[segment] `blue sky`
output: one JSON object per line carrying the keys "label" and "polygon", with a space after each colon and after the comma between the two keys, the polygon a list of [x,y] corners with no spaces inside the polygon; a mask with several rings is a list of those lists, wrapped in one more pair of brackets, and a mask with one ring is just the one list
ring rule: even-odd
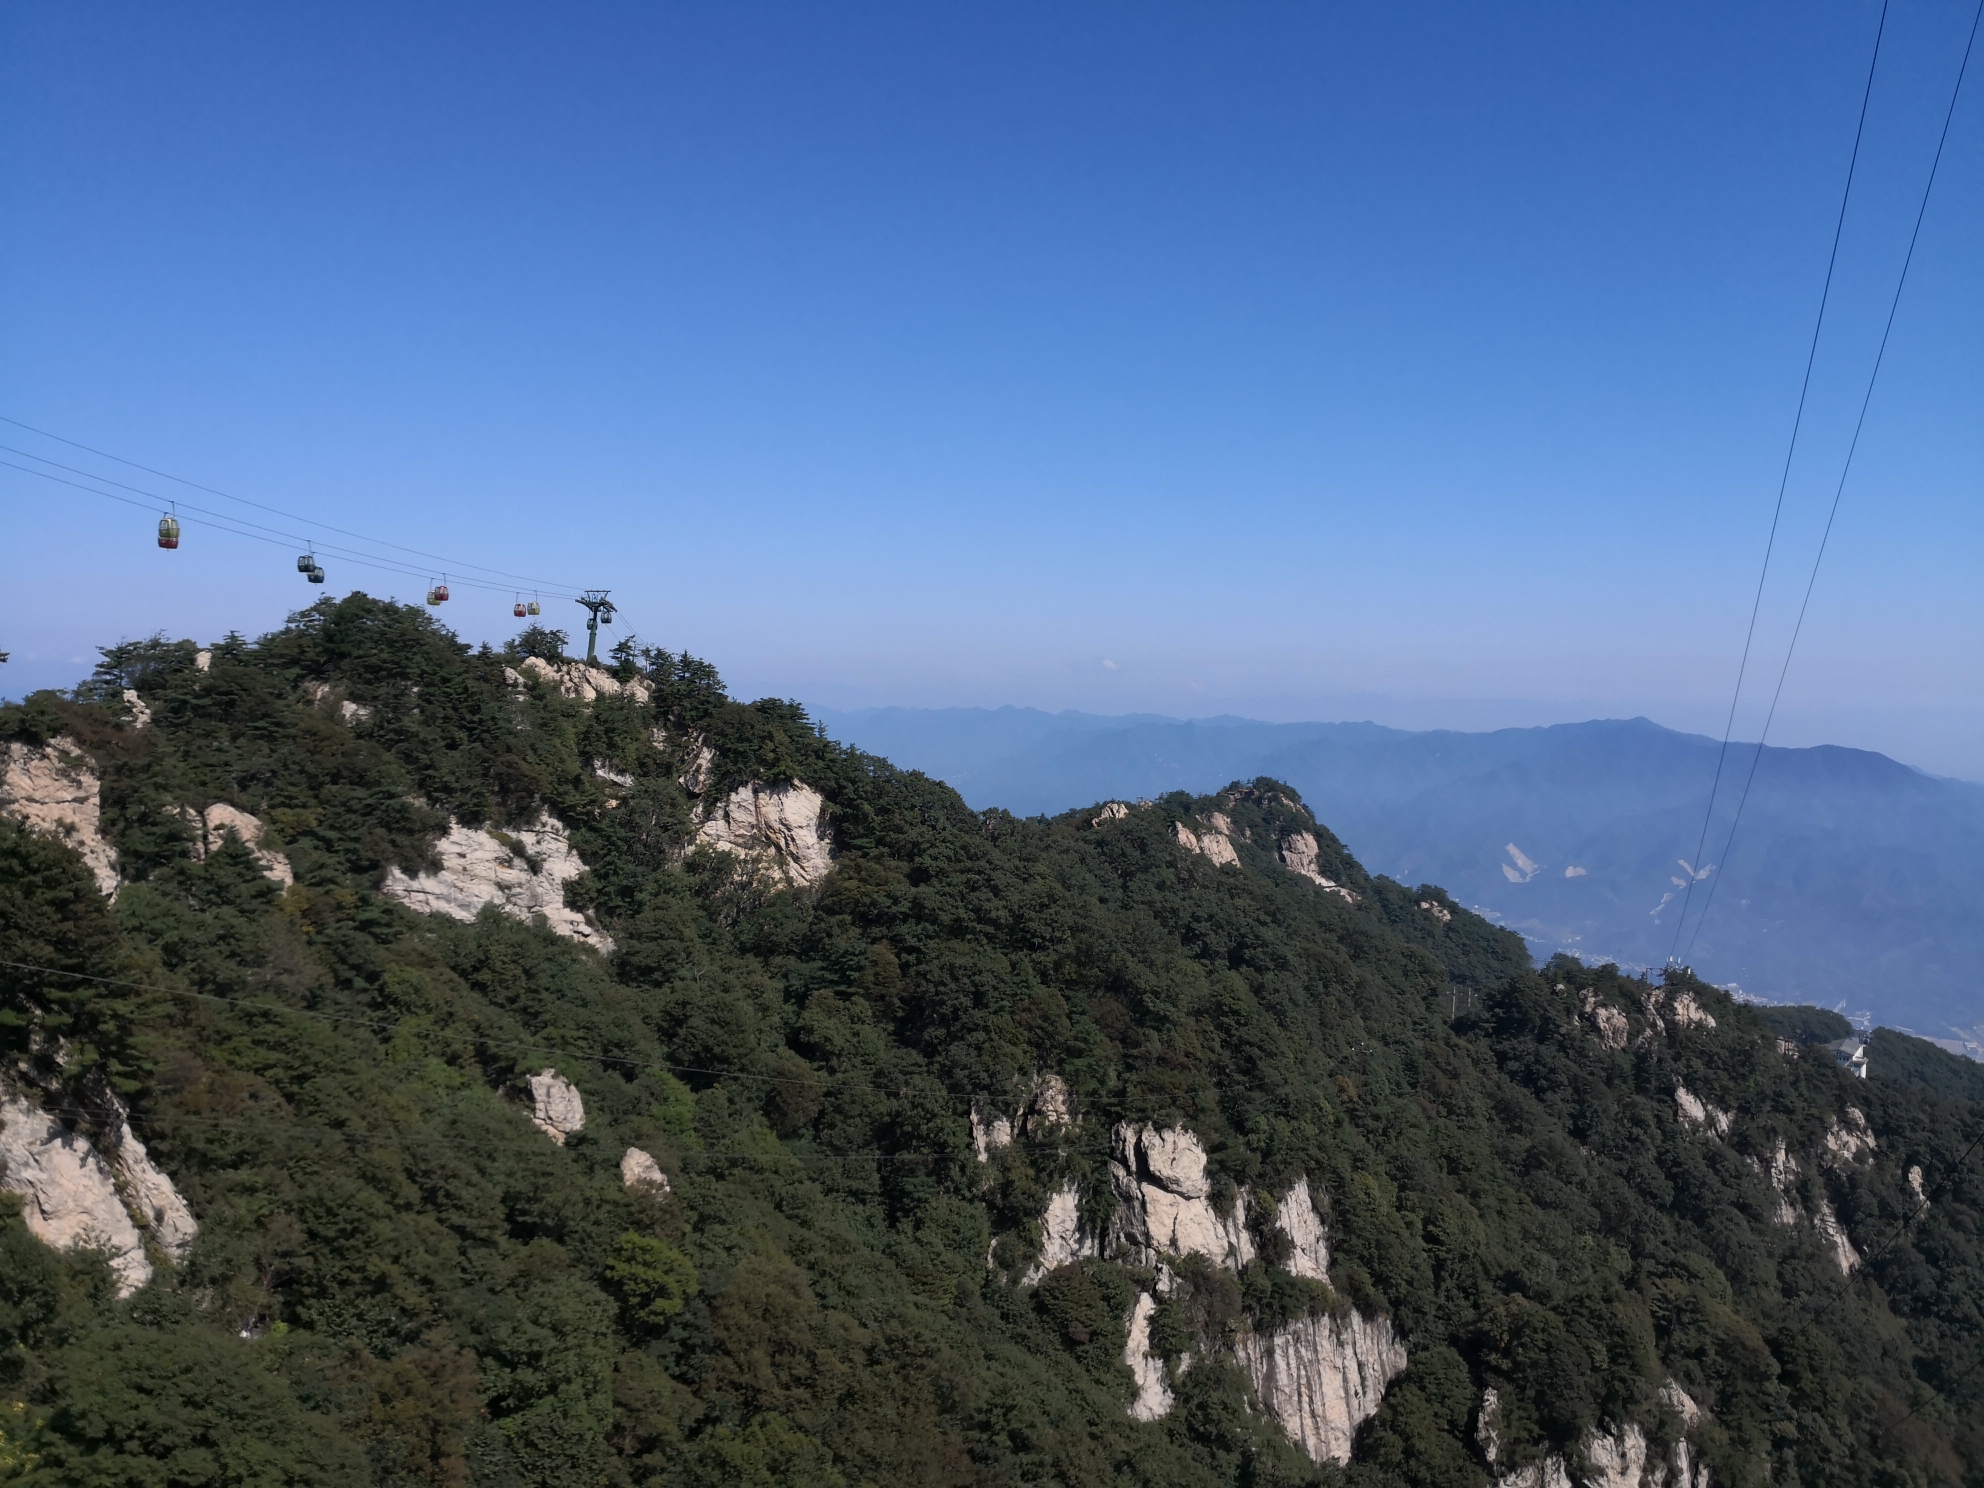
{"label": "blue sky", "polygon": [[[1677,727],[1719,731],[1775,491],[1878,6],[1804,5],[66,6],[23,3],[0,22],[0,413],[237,494],[459,560],[613,589],[627,628],[714,659],[737,689],[836,705],[969,703],[1480,726],[1643,714]],[[1960,108],[1866,434],[1773,740],[1862,744],[1940,772],[1984,779],[1984,513],[1983,81],[1974,73]],[[267,629],[308,597],[288,551],[197,528],[167,556],[145,513],[1,468],[0,691],[72,682],[103,641]],[[1774,676],[1971,17],[1967,2],[1896,0],[1758,654]],[[472,639],[510,634],[509,597],[459,589],[444,616]],[[327,561],[331,586],[416,596],[423,583]],[[15,429],[0,444],[118,474]]]}

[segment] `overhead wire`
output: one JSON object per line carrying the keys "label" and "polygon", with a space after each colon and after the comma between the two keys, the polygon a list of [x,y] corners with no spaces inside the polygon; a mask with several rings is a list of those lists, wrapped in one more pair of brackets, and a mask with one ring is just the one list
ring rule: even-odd
{"label": "overhead wire", "polygon": [[1694,885],[1701,880],[1703,856],[1753,645],[1763,597],[1808,398],[1853,185],[1889,10],[1889,0],[1883,0],[1866,79],[1824,280],[1787,451],[1781,471],[1767,543],[1725,727],[1696,851],[1685,867],[1688,877],[1667,963],[1673,964],[1687,918]]}
{"label": "overhead wire", "polygon": [[1720,858],[1724,868],[1711,886],[1684,956],[1690,955],[1722,881],[1747,799],[1754,782],[1800,635],[1857,450],[1905,288],[1981,22],[1984,22],[1984,0],[1978,0],[1930,169],[1921,197],[1908,245],[1889,306],[1880,342],[1867,380],[1848,450],[1843,460],[1831,505],[1764,723]]}
{"label": "overhead wire", "polygon": [[[283,534],[271,536],[265,534],[274,530],[250,531],[242,520],[173,502],[175,510],[200,512],[203,520],[195,524],[286,549],[308,547],[338,557],[340,561],[404,576],[431,580],[436,571],[418,569],[395,560],[356,555],[335,546],[312,542],[309,538]],[[155,505],[1,459],[0,466],[148,511],[157,510]],[[465,587],[506,594],[514,592],[513,586],[451,577],[449,582]],[[559,597],[570,597],[553,588],[547,591]]]}
{"label": "overhead wire", "polygon": [[[500,577],[546,589],[576,592],[584,588],[460,561],[334,526],[314,518],[304,517],[160,470],[0,414],[0,421],[37,435],[196,490],[263,511],[380,547],[390,548],[449,566],[449,571],[468,570]],[[29,453],[28,458],[40,460],[44,458]]]}

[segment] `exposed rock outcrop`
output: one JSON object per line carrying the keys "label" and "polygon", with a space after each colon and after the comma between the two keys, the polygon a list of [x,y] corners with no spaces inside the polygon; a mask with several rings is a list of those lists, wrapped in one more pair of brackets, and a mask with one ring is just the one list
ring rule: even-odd
{"label": "exposed rock outcrop", "polygon": [[582,1099],[576,1087],[554,1069],[548,1067],[538,1073],[530,1076],[527,1081],[533,1100],[532,1122],[560,1145],[583,1130],[585,1119]]}
{"label": "exposed rock outcrop", "polygon": [[71,1131],[17,1091],[0,1089],[0,1187],[21,1197],[24,1223],[35,1237],[58,1250],[90,1245],[106,1252],[121,1295],[129,1295],[150,1280],[154,1269],[145,1245],[145,1232],[173,1259],[183,1259],[198,1227],[169,1178],[154,1164],[126,1121],[121,1105],[113,1106],[115,1126],[107,1138],[108,1161],[82,1131]]}
{"label": "exposed rock outcrop", "polygon": [[[1582,1474],[1574,1480],[1563,1456],[1554,1453],[1497,1475],[1495,1488],[1710,1488],[1707,1468],[1694,1466],[1686,1439],[1676,1442],[1669,1461],[1662,1462],[1639,1425],[1629,1423],[1606,1430],[1595,1427],[1587,1431],[1579,1444],[1584,1464]],[[1484,1391],[1476,1422],[1476,1444],[1492,1470],[1505,1455],[1497,1421],[1498,1394],[1492,1387]],[[1662,1399],[1681,1415],[1685,1426],[1692,1426],[1701,1413],[1671,1380],[1662,1392]]]}
{"label": "exposed rock outcrop", "polygon": [[1182,822],[1174,823],[1175,838],[1187,851],[1204,856],[1218,866],[1238,866],[1238,858],[1230,839],[1226,834],[1212,827],[1197,833]]}
{"label": "exposed rock outcrop", "polygon": [[[1322,873],[1319,864],[1320,847],[1313,833],[1302,831],[1289,834],[1282,839],[1279,850],[1280,860],[1290,871],[1308,879],[1325,890],[1354,904],[1359,897],[1352,891],[1340,885]],[[1420,906],[1431,910],[1444,921],[1451,919],[1450,913],[1429,902]]]}
{"label": "exposed rock outcrop", "polygon": [[110,1096],[110,1126],[103,1145],[127,1206],[148,1238],[177,1263],[183,1263],[197,1234],[197,1225],[186,1202],[166,1174],[151,1160],[146,1148],[129,1125],[128,1113],[120,1099]]}
{"label": "exposed rock outcrop", "polygon": [[266,877],[287,888],[294,883],[294,874],[284,854],[263,845],[264,825],[258,818],[226,803],[214,803],[201,811],[185,807],[182,814],[196,831],[191,857],[200,862],[223,845],[229,832],[235,835],[250,852]]}
{"label": "exposed rock outcrop", "polygon": [[1818,1202],[1814,1216],[1814,1224],[1821,1238],[1831,1250],[1833,1260],[1843,1276],[1848,1275],[1861,1264],[1862,1258],[1851,1242],[1831,1203],[1822,1197]]}
{"label": "exposed rock outcrop", "polygon": [[[1785,1141],[1780,1138],[1772,1155],[1767,1174],[1778,1196],[1777,1223],[1793,1227],[1804,1215],[1799,1189],[1803,1172],[1796,1158],[1789,1153]],[[1862,1259],[1850,1240],[1831,1203],[1821,1193],[1813,1206],[1812,1223],[1831,1252],[1835,1263],[1843,1275],[1848,1275],[1860,1264]]]}
{"label": "exposed rock outcrop", "polygon": [[1733,1121],[1732,1114],[1698,1098],[1684,1086],[1677,1085],[1675,1092],[1677,1112],[1683,1123],[1695,1128],[1708,1130],[1719,1138],[1727,1138]]}
{"label": "exposed rock outcrop", "polygon": [[536,822],[498,836],[492,829],[464,827],[453,822],[435,850],[441,865],[438,871],[410,877],[397,867],[389,868],[380,892],[421,913],[439,913],[464,921],[473,920],[485,905],[494,905],[507,914],[526,921],[541,913],[554,933],[611,952],[612,940],[564,903],[565,884],[586,870],[560,823],[542,813]]}
{"label": "exposed rock outcrop", "polygon": [[979,1108],[974,1106],[970,1113],[972,1140],[977,1161],[983,1164],[989,1162],[992,1153],[1010,1145],[1014,1135],[1013,1119],[1003,1115],[995,1115],[988,1119],[984,1117]]}
{"label": "exposed rock outcrop", "polygon": [[1313,1203],[1307,1178],[1303,1177],[1277,1204],[1274,1226],[1290,1241],[1290,1251],[1283,1268],[1295,1276],[1325,1282],[1329,1281],[1329,1252],[1326,1229]]}
{"label": "exposed rock outcrop", "polygon": [[620,1165],[623,1186],[630,1191],[645,1193],[657,1199],[666,1199],[671,1192],[668,1178],[652,1155],[642,1149],[629,1146],[623,1155]]}
{"label": "exposed rock outcrop", "polygon": [[652,685],[646,678],[637,676],[623,683],[606,670],[580,661],[566,660],[554,662],[531,656],[522,662],[518,670],[524,677],[548,684],[566,698],[588,703],[594,702],[597,698],[625,695],[639,703],[646,703],[652,696]]}
{"label": "exposed rock outcrop", "polygon": [[997,1113],[987,1116],[976,1104],[969,1114],[975,1155],[980,1163],[988,1162],[992,1153],[1011,1144],[1020,1133],[1036,1140],[1055,1130],[1070,1127],[1076,1123],[1072,1092],[1065,1079],[1055,1073],[1041,1073],[1035,1077],[1026,1102],[1012,1117]]}
{"label": "exposed rock outcrop", "polygon": [[1603,1046],[1612,1050],[1624,1050],[1629,1039],[1629,1022],[1624,1012],[1608,1004],[1602,1003],[1594,992],[1587,990],[1582,994],[1581,1009]]}
{"label": "exposed rock outcrop", "polygon": [[823,881],[835,861],[824,798],[810,787],[797,782],[774,788],[748,781],[710,810],[695,832],[694,843],[742,858],[757,880],[805,888]]}
{"label": "exposed rock outcrop", "polygon": [[1155,1299],[1147,1292],[1139,1292],[1127,1320],[1127,1336],[1123,1360],[1133,1373],[1137,1391],[1127,1412],[1134,1419],[1146,1422],[1155,1421],[1167,1415],[1173,1404],[1173,1397],[1162,1358],[1151,1351],[1149,1338],[1150,1322],[1156,1308]]}
{"label": "exposed rock outcrop", "polygon": [[152,721],[152,712],[135,689],[125,688],[122,692],[122,699],[126,707],[131,726],[135,729],[141,730],[150,726]]}
{"label": "exposed rock outcrop", "polygon": [[1420,909],[1429,913],[1442,924],[1451,924],[1453,917],[1452,912],[1442,905],[1430,900],[1422,900],[1417,903]]}
{"label": "exposed rock outcrop", "polygon": [[1407,1352],[1388,1319],[1348,1315],[1304,1318],[1272,1333],[1243,1335],[1236,1346],[1236,1355],[1268,1411],[1315,1462],[1348,1462],[1357,1426],[1376,1412],[1387,1386],[1407,1368]]}
{"label": "exposed rock outcrop", "polygon": [[1133,1266],[1156,1267],[1165,1259],[1198,1254],[1237,1272],[1253,1259],[1256,1251],[1244,1221],[1246,1191],[1237,1191],[1228,1214],[1219,1215],[1211,1202],[1205,1150],[1196,1135],[1183,1128],[1160,1129],[1143,1123],[1123,1123],[1115,1131],[1109,1174],[1118,1199],[1110,1230],[1110,1254]]}
{"label": "exposed rock outcrop", "polygon": [[1091,819],[1090,827],[1099,827],[1111,821],[1125,819],[1128,815],[1130,809],[1126,803],[1119,801],[1109,801],[1101,806],[1097,815]]}
{"label": "exposed rock outcrop", "polygon": [[[1117,1202],[1101,1246],[1080,1227],[1077,1189],[1071,1181],[1053,1195],[1042,1218],[1039,1258],[1024,1280],[1032,1284],[1057,1267],[1100,1252],[1123,1264],[1157,1271],[1156,1296],[1176,1285],[1171,1263],[1196,1254],[1237,1273],[1255,1258],[1256,1248],[1245,1222],[1247,1191],[1238,1189],[1225,1215],[1214,1206],[1205,1150],[1197,1135],[1184,1128],[1125,1122],[1114,1131],[1110,1175]],[[1377,1409],[1386,1388],[1406,1367],[1407,1353],[1388,1319],[1351,1314],[1304,1318],[1268,1334],[1244,1334],[1235,1345],[1235,1358],[1278,1423],[1315,1461],[1347,1462],[1355,1432]],[[1294,1184],[1276,1205],[1273,1226],[1287,1245],[1274,1247],[1287,1271],[1300,1277],[1327,1282],[1330,1260],[1327,1233],[1305,1177]],[[1123,1357],[1138,1385],[1128,1412],[1137,1420],[1155,1420],[1169,1412],[1173,1397],[1164,1364],[1149,1348],[1149,1327],[1155,1296],[1143,1291],[1126,1321],[1129,1337]]]}
{"label": "exposed rock outcrop", "polygon": [[1863,1113],[1859,1109],[1848,1106],[1844,1121],[1834,1117],[1824,1139],[1827,1157],[1834,1167],[1843,1168],[1854,1166],[1871,1157],[1878,1145]]}
{"label": "exposed rock outcrop", "polygon": [[94,764],[74,740],[62,735],[40,746],[13,741],[6,746],[5,771],[0,777],[0,812],[33,831],[59,838],[78,850],[104,895],[113,897],[119,884],[115,852],[100,831],[100,780]]}
{"label": "exposed rock outcrop", "polygon": [[1082,1231],[1079,1210],[1079,1191],[1071,1180],[1050,1196],[1041,1220],[1041,1237],[1038,1258],[1024,1279],[1024,1284],[1034,1284],[1052,1270],[1097,1253],[1096,1241]]}

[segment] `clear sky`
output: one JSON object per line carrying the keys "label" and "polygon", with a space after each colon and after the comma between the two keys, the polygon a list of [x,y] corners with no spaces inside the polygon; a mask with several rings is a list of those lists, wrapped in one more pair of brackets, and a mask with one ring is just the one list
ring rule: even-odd
{"label": "clear sky", "polygon": [[[1718,732],[1762,550],[1879,8],[1876,2],[1640,5],[1154,4],[6,6],[0,32],[0,413],[225,490],[455,559],[614,590],[626,629],[715,660],[736,689],[833,705],[970,703],[1481,726],[1629,715]],[[1984,64],[1972,71],[1774,741],[1858,743],[1947,774],[1984,779],[1984,263]],[[101,642],[267,629],[310,596],[287,551],[189,525],[181,552],[156,549],[151,515],[0,467],[0,692],[75,681]],[[1759,650],[1774,676],[1970,21],[1970,0],[1896,0]],[[444,617],[474,640],[511,633],[510,596],[457,589]],[[165,485],[11,428],[0,443],[164,491]],[[327,559],[330,587],[417,596],[424,582]]]}

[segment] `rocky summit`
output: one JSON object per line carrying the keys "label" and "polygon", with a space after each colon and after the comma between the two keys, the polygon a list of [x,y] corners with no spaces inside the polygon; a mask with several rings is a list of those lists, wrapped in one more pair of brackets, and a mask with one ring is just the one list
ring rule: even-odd
{"label": "rocky summit", "polygon": [[1654,981],[1561,957],[1546,964],[1439,888],[1372,875],[1279,779],[1020,819],[832,740],[794,703],[733,701],[706,662],[625,640],[606,666],[569,661],[549,631],[473,651],[422,611],[357,596],[318,604],[263,639],[119,644],[81,686],[0,707],[0,1480],[58,1484],[1327,1485],[1542,1488],[1984,1484],[1984,1107],[1974,1068],[1914,1039],[1853,1043],[1828,1013],[1744,1005],[1680,969]]}

